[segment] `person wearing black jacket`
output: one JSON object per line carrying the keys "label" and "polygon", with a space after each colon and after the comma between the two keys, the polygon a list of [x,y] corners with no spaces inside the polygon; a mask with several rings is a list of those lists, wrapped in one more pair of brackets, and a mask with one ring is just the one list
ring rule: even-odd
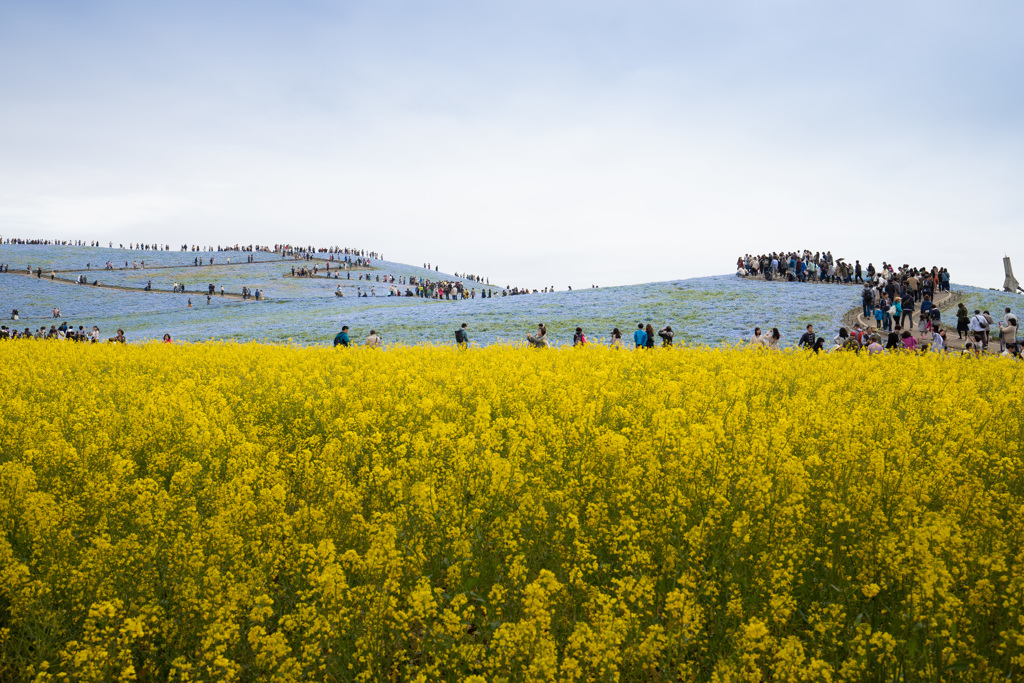
{"label": "person wearing black jacket", "polygon": [[904,320],[909,322],[907,329],[912,331],[913,327],[913,317],[915,310],[915,303],[912,296],[907,296],[901,301],[902,309],[902,314],[899,323],[899,328],[902,329]]}
{"label": "person wearing black jacket", "polygon": [[805,332],[799,339],[798,346],[802,348],[813,349],[816,342],[816,337],[814,333],[812,324],[808,324]]}

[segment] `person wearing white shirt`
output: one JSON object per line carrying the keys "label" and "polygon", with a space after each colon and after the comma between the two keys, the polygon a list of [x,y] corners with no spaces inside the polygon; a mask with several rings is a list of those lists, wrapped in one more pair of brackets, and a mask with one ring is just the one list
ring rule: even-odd
{"label": "person wearing white shirt", "polygon": [[751,348],[766,348],[768,345],[768,339],[762,334],[761,329],[758,327],[754,329],[754,333],[749,342],[748,347]]}
{"label": "person wearing white shirt", "polygon": [[976,343],[979,342],[984,346],[988,345],[985,332],[988,325],[986,318],[982,315],[981,311],[976,309],[972,317],[969,322],[968,329],[974,338]]}

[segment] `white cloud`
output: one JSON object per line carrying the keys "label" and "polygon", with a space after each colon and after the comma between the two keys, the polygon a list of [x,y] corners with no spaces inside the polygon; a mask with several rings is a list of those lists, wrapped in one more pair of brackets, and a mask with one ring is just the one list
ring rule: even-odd
{"label": "white cloud", "polygon": [[[1023,60],[1004,22],[987,26],[945,6],[901,7],[881,23],[882,6],[830,10],[797,1],[771,13],[742,2],[715,11],[699,5],[646,7],[549,5],[510,10],[346,7],[342,15],[315,5],[277,14],[258,7],[240,21],[186,5],[155,17],[134,10],[119,25],[109,11],[76,36],[71,20],[47,42],[22,40],[0,57],[36,56],[29,74],[0,73],[9,96],[0,103],[1,230],[122,241],[339,243],[383,250],[389,258],[487,274],[502,284],[575,286],[671,279],[729,271],[738,253],[784,248],[827,249],[864,260],[946,264],[962,282],[999,286],[1002,254],[1023,252],[1019,234],[1022,134],[1001,84],[973,78],[987,65],[1004,75]],[[965,65],[946,82],[938,68]]]}

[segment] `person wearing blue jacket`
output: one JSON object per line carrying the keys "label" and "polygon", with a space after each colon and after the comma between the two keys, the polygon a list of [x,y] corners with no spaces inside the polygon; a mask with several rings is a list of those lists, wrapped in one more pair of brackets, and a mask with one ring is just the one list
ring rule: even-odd
{"label": "person wearing blue jacket", "polygon": [[645,331],[644,326],[641,322],[639,325],[638,323],[638,329],[634,333],[634,338],[635,344],[637,349],[644,348],[647,343],[647,334]]}
{"label": "person wearing blue jacket", "polygon": [[347,326],[343,326],[341,332],[335,336],[334,341],[334,346],[336,347],[340,345],[346,347],[350,346],[350,338],[348,334],[349,327]]}

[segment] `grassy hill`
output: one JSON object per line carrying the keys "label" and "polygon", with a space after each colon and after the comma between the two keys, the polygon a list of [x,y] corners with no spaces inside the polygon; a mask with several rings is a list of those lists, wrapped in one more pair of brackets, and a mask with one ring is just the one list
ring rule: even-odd
{"label": "grassy hill", "polygon": [[[351,278],[292,278],[291,267],[310,264],[275,254],[255,253],[256,263],[247,263],[247,252],[160,252],[64,246],[2,245],[0,259],[14,271],[43,268],[42,279],[13,273],[0,276],[0,305],[6,318],[15,307],[20,313],[19,328],[52,324],[51,311],[57,305],[68,323],[99,327],[104,336],[123,328],[130,340],[159,339],[165,332],[177,340],[263,340],[327,345],[343,324],[351,326],[354,340],[376,328],[388,344],[454,343],[453,332],[462,321],[468,323],[472,343],[518,343],[540,322],[547,324],[553,344],[570,344],[574,328],[581,325],[592,341],[605,340],[616,325],[627,338],[639,322],[673,326],[679,340],[694,344],[733,344],[749,336],[755,326],[780,328],[784,344],[794,343],[809,322],[827,339],[834,335],[846,310],[859,306],[859,288],[849,286],[753,281],[726,275],[615,287],[500,297],[504,283],[493,283],[494,298],[457,301],[439,301],[387,296],[388,286],[375,280],[377,276],[455,278],[451,275],[396,262],[372,260],[370,270],[352,272]],[[155,290],[169,290],[178,282],[191,291],[205,290],[209,284],[235,294],[244,286],[263,289],[267,300],[256,302],[214,297],[208,306],[205,295],[113,290],[105,286],[143,289],[149,282]],[[1018,296],[957,285],[969,306],[999,311],[1022,300]],[[48,281],[51,269],[69,280],[84,272],[89,282],[98,280],[104,288]],[[356,298],[356,288],[376,287],[377,297]],[[212,256],[216,265],[193,266],[196,256],[208,262]],[[102,270],[108,260],[122,270]],[[467,282],[467,286],[485,290],[488,286]],[[340,284],[345,298],[333,296]],[[144,260],[147,268],[133,268]]]}

